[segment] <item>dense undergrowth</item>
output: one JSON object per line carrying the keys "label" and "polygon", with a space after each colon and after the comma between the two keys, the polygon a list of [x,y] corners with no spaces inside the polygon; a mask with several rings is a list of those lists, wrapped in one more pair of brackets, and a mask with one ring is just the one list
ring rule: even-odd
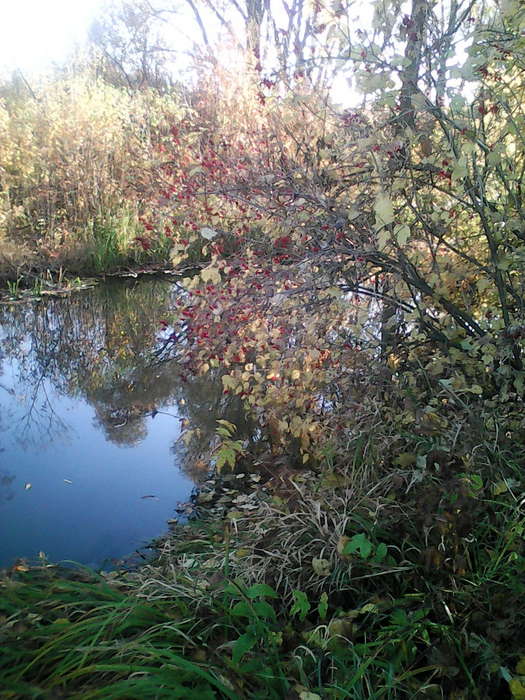
{"label": "dense undergrowth", "polygon": [[0,277],[31,286],[35,274],[47,271],[86,275],[114,270],[123,266],[137,266],[147,260],[168,261],[170,246],[159,240],[153,248],[146,250],[136,243],[146,231],[142,219],[147,209],[157,151],[174,118],[178,119],[183,112],[178,96],[163,97],[152,90],[133,94],[104,83],[86,67],[36,81],[30,88],[14,78],[0,86]]}

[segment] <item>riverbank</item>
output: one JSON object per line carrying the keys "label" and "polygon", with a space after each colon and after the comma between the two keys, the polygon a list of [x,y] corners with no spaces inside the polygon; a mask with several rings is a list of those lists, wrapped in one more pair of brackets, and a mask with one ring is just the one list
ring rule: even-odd
{"label": "riverbank", "polygon": [[0,303],[25,301],[46,296],[62,296],[92,288],[101,282],[114,280],[137,279],[146,277],[157,276],[164,278],[179,278],[182,273],[167,263],[152,263],[148,265],[137,265],[113,269],[95,274],[83,274],[79,276],[75,276],[70,272],[62,270],[53,273],[49,270],[29,271],[21,271],[16,279],[0,276]]}
{"label": "riverbank", "polygon": [[[344,470],[325,462],[318,470],[280,469],[273,473],[247,470],[219,475],[205,483],[195,499],[196,515],[183,525],[173,524],[171,532],[158,544],[158,557],[137,570],[99,574],[82,569],[66,574],[46,563],[29,571],[22,567],[3,576],[1,583],[2,645],[0,678],[6,697],[147,698],[179,697],[270,698],[486,698],[521,697],[523,665],[523,536],[524,518],[520,499],[519,464],[507,462],[515,477],[492,483],[464,476],[444,479],[426,473],[417,484],[407,468],[399,468],[371,485],[363,481],[363,462],[358,460],[358,444],[348,446],[353,459]],[[433,546],[429,526],[432,502],[441,499],[439,541]],[[449,499],[456,508],[446,509],[443,499]]]}

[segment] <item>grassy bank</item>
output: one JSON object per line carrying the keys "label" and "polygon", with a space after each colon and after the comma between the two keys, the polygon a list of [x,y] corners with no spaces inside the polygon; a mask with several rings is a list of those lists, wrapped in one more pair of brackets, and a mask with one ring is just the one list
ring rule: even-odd
{"label": "grassy bank", "polygon": [[[198,518],[176,528],[159,546],[158,559],[136,571],[100,575],[82,569],[64,571],[45,564],[31,570],[12,570],[2,578],[0,604],[2,627],[0,681],[5,698],[187,698],[425,698],[521,698],[524,692],[525,610],[522,603],[525,573],[522,456],[480,444],[476,469],[451,475],[441,454],[427,471],[406,465],[380,474],[378,442],[363,435],[347,446],[347,465],[335,465],[329,456],[318,470],[260,467],[258,473],[226,474],[216,477],[198,495]],[[377,477],[373,486],[369,480],[372,469]]]}

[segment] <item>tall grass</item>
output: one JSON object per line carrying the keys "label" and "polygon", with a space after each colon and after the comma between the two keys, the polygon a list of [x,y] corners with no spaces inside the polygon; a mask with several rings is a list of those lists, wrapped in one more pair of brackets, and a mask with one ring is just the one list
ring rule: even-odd
{"label": "tall grass", "polygon": [[137,246],[134,237],[144,231],[139,218],[147,213],[146,199],[158,160],[158,147],[176,115],[183,113],[176,96],[164,97],[146,91],[132,95],[96,80],[87,72],[73,77],[54,77],[33,86],[34,95],[13,84],[0,85],[0,235],[6,247],[18,247],[26,248],[22,261],[42,267],[42,258],[50,265],[92,262],[96,268],[116,264],[123,257],[131,255]]}

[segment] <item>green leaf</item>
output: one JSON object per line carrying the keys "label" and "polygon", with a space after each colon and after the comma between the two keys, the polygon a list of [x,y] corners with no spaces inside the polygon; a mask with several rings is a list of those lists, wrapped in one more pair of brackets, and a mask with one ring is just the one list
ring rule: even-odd
{"label": "green leaf", "polygon": [[220,425],[227,429],[229,431],[230,435],[234,433],[237,429],[236,425],[231,422],[224,419],[218,419],[216,422]]}
{"label": "green leaf", "polygon": [[471,474],[469,477],[470,484],[473,490],[475,491],[479,491],[483,489],[484,484],[481,475],[477,474]]}
{"label": "green leaf", "polygon": [[452,180],[460,180],[467,176],[468,173],[467,168],[467,161],[465,155],[463,155],[457,160],[452,172]]}
{"label": "green leaf", "polygon": [[234,468],[236,460],[236,451],[229,446],[222,446],[217,453],[216,462],[216,467],[219,472],[226,463],[232,468]]}
{"label": "green leaf", "polygon": [[397,609],[392,612],[390,620],[393,625],[400,626],[406,626],[408,623],[408,619],[407,615],[405,611],[401,609]]}
{"label": "green leaf", "polygon": [[274,608],[270,604],[263,600],[253,602],[253,610],[256,614],[258,616],[265,619],[269,619],[276,620],[276,614]]}
{"label": "green leaf", "polygon": [[262,597],[277,598],[279,597],[275,590],[267,584],[262,583],[258,583],[253,585],[246,590],[246,596],[251,599]]}
{"label": "green leaf", "polygon": [[300,620],[303,621],[310,610],[311,606],[307,596],[305,593],[299,590],[293,590],[294,603],[290,611],[290,615],[294,615],[298,614]]}
{"label": "green leaf", "polygon": [[208,227],[204,227],[200,229],[200,232],[203,237],[208,240],[212,240],[214,238],[218,235],[217,231]]}
{"label": "green leaf", "polygon": [[373,545],[367,537],[365,533],[360,533],[353,536],[345,546],[343,553],[346,554],[351,554],[358,553],[362,559],[366,559],[372,553]]}
{"label": "green leaf", "polygon": [[387,553],[387,546],[384,542],[380,542],[382,543],[379,543],[376,549],[373,559],[373,561],[378,563],[382,561],[385,557]]}
{"label": "green leaf", "polygon": [[386,246],[389,242],[391,237],[389,229],[384,228],[379,231],[377,243],[378,250],[382,251]]}
{"label": "green leaf", "polygon": [[241,602],[236,603],[231,610],[231,615],[238,617],[246,617],[250,618],[253,617],[253,611],[251,607],[248,603],[244,601],[239,601]]}
{"label": "green leaf", "polygon": [[244,655],[254,647],[257,643],[257,639],[250,634],[249,633],[245,633],[238,638],[235,642],[232,649],[232,659],[234,663],[238,664]]}

